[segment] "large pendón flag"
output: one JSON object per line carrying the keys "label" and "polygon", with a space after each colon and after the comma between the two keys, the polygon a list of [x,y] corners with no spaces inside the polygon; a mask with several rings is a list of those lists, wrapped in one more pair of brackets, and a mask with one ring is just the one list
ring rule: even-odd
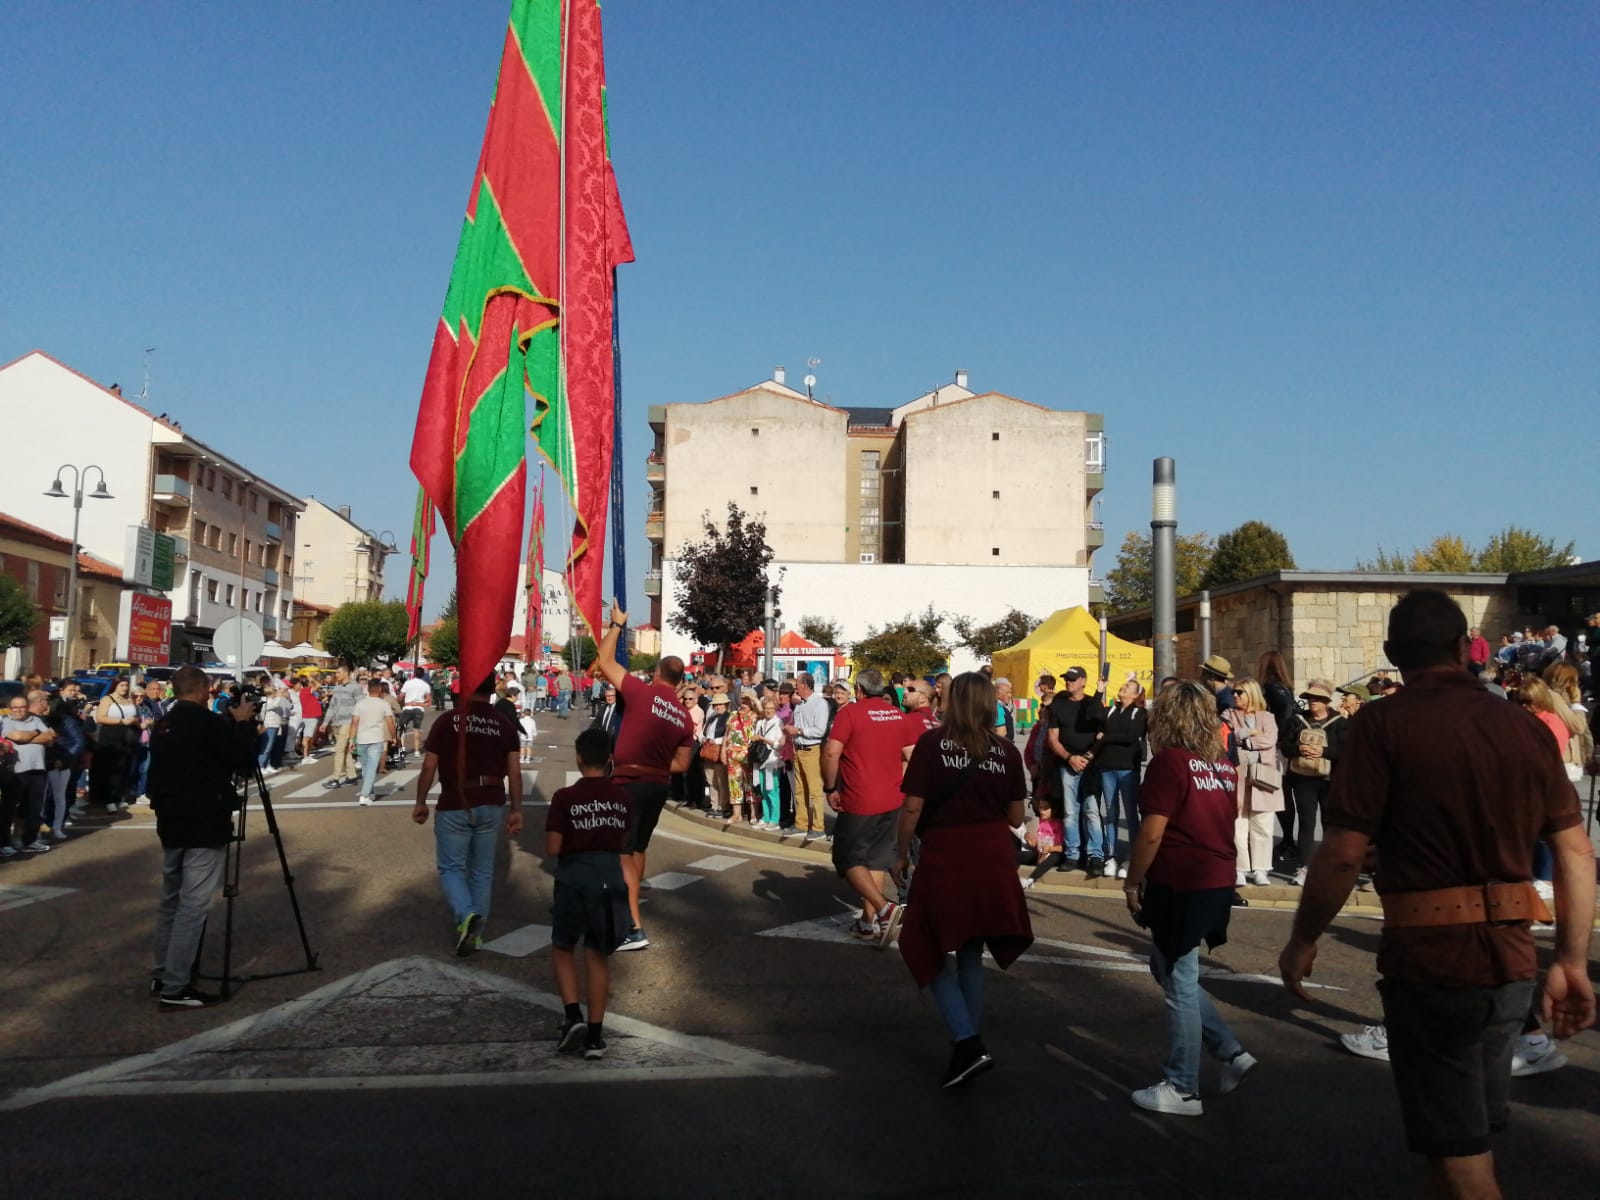
{"label": "large pend\u00f3n flag", "polygon": [[482,150],[423,389],[411,457],[412,470],[437,509],[456,552],[461,669],[468,688],[487,676],[502,655],[513,623],[517,569],[526,499],[526,446],[529,424],[524,395],[534,399],[533,435],[567,494],[575,518],[566,569],[576,609],[598,635],[604,532],[614,429],[611,335],[614,265],[633,258],[606,144],[603,50],[600,13],[596,0],[514,0]]}
{"label": "large pend\u00f3n flag", "polygon": [[436,512],[425,491],[419,488],[411,544],[412,568],[408,584],[406,607],[408,618],[407,643],[415,642],[421,633],[421,612],[425,586],[430,564],[431,539],[435,530]]}
{"label": "large pend\u00f3n flag", "polygon": [[525,585],[526,621],[524,640],[524,660],[531,663],[542,655],[543,561],[544,503],[543,496],[543,475],[535,493],[528,549],[525,559],[526,580]]}

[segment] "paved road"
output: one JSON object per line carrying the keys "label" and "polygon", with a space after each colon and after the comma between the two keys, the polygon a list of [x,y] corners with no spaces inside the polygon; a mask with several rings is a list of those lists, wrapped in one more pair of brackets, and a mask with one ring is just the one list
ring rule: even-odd
{"label": "paved road", "polygon": [[[553,1055],[548,954],[541,947],[550,893],[535,808],[526,833],[505,851],[489,935],[503,951],[456,960],[432,868],[431,835],[410,823],[404,801],[360,810],[350,789],[321,794],[322,763],[274,779],[276,808],[321,971],[251,983],[219,1010],[158,1014],[142,989],[157,866],[150,817],[140,810],[89,826],[63,849],[0,869],[0,1090],[25,1106],[3,1113],[6,1191],[20,1197],[272,1196],[367,1197],[553,1192],[589,1196],[879,1195],[1366,1197],[1414,1194],[1418,1170],[1401,1148],[1386,1068],[1339,1052],[1334,1037],[1377,1014],[1371,971],[1378,925],[1362,914],[1340,920],[1324,945],[1315,1005],[1297,1008],[1271,979],[1288,912],[1259,905],[1237,913],[1230,943],[1209,959],[1208,988],[1262,1065],[1235,1095],[1210,1100],[1204,1119],[1156,1118],[1131,1108],[1125,1093],[1158,1077],[1163,1035],[1161,995],[1142,967],[1144,942],[1112,889],[1035,889],[1029,900],[1039,944],[1009,973],[992,972],[985,1035],[1000,1067],[959,1095],[938,1090],[947,1047],[935,1011],[916,994],[898,957],[848,941],[844,893],[821,854],[728,834],[669,815],[652,853],[646,920],[652,948],[616,959],[611,1056],[595,1065]],[[1592,1031],[1568,1045],[1568,1069],[1512,1085],[1517,1111],[1499,1152],[1513,1196],[1591,1198],[1600,1193],[1600,1041]],[[237,965],[252,974],[296,967],[300,953],[271,842],[253,817],[236,916]],[[533,802],[567,780],[574,720],[543,741]]]}

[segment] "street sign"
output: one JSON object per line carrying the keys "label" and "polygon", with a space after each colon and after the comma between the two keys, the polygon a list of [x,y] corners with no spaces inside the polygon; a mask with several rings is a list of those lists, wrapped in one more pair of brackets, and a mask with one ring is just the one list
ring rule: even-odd
{"label": "street sign", "polygon": [[49,631],[48,640],[55,642],[65,641],[67,622],[66,616],[51,616],[49,620]]}
{"label": "street sign", "polygon": [[255,665],[260,656],[265,643],[261,627],[248,617],[236,616],[223,621],[216,629],[212,639],[213,651],[223,663],[240,671]]}
{"label": "street sign", "polygon": [[125,591],[120,597],[117,648],[122,661],[142,665],[165,665],[171,660],[171,624],[172,602],[163,597]]}
{"label": "street sign", "polygon": [[161,591],[170,591],[174,587],[176,543],[171,535],[158,533],[143,525],[128,527],[125,547],[124,580],[135,585]]}

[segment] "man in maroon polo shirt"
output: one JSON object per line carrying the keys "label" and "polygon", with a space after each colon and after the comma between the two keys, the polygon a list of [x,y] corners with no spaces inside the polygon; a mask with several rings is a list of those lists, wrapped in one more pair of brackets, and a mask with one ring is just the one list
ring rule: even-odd
{"label": "man in maroon polo shirt", "polygon": [[642,928],[638,889],[644,875],[648,845],[668,795],[671,775],[687,771],[694,758],[693,722],[676,694],[684,673],[682,660],[673,655],[661,659],[649,684],[630,674],[615,658],[619,635],[626,627],[626,614],[613,599],[611,620],[597,650],[598,667],[606,681],[616,688],[622,712],[613,750],[612,777],[630,793],[631,805],[629,834],[622,861],[633,928],[617,949],[624,951],[642,950],[650,944]]}
{"label": "man in maroon polo shirt", "polygon": [[883,894],[888,872],[894,865],[897,814],[901,803],[901,781],[906,749],[921,733],[886,696],[881,672],[869,668],[856,674],[855,689],[859,702],[847,705],[838,712],[823,750],[821,767],[825,800],[839,816],[834,826],[832,859],[839,876],[847,880],[864,901],[861,916],[851,927],[854,935],[886,945],[891,941],[903,915],[900,905],[887,900]]}
{"label": "man in maroon polo shirt", "polygon": [[1508,1120],[1507,1083],[1516,1038],[1533,998],[1538,962],[1529,923],[1544,914],[1530,882],[1533,844],[1542,836],[1555,853],[1555,955],[1544,982],[1543,1017],[1553,1037],[1569,1037],[1594,1022],[1595,998],[1587,973],[1595,894],[1594,851],[1580,823],[1578,800],[1544,727],[1533,716],[1495,698],[1468,672],[1470,644],[1465,616],[1446,592],[1420,588],[1404,596],[1390,614],[1385,654],[1405,674],[1405,689],[1353,717],[1323,814],[1327,835],[1312,862],[1291,938],[1279,957],[1283,981],[1300,999],[1316,958],[1316,941],[1339,911],[1373,842],[1380,852],[1374,880],[1385,910],[1378,962],[1391,1068],[1410,1150],[1427,1156],[1440,1194],[1455,1197],[1499,1197],[1488,1137]]}

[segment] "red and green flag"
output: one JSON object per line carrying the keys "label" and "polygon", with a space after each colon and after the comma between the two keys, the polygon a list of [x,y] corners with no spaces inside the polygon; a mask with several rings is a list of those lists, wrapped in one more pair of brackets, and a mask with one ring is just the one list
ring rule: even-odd
{"label": "red and green flag", "polygon": [[596,0],[514,0],[493,103],[423,390],[410,463],[455,545],[463,679],[469,687],[487,675],[504,652],[515,609],[516,573],[526,502],[527,394],[534,400],[533,434],[567,494],[575,520],[566,568],[578,611],[598,634],[606,504],[614,430],[611,353],[612,267],[632,257],[606,145],[603,50]]}
{"label": "red and green flag", "polygon": [[421,633],[421,612],[426,581],[429,572],[431,541],[435,528],[436,512],[425,491],[419,488],[411,545],[412,567],[408,584],[406,607],[408,618],[407,642],[415,642]]}
{"label": "red and green flag", "polygon": [[543,495],[543,473],[535,492],[528,550],[525,560],[526,579],[525,584],[526,618],[524,649],[524,661],[531,663],[542,655],[543,557],[543,536],[545,519]]}

